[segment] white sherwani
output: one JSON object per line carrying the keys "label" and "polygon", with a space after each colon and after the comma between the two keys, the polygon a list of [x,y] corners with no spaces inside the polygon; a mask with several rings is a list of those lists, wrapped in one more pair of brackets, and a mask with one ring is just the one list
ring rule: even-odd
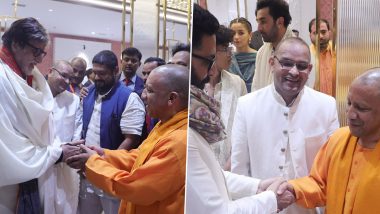
{"label": "white sherwani", "polygon": [[[293,103],[291,107],[287,107],[284,100],[276,91],[273,84],[262,89],[244,96],[239,99],[235,116],[232,134],[232,172],[257,178],[263,179],[280,176],[289,179],[307,176],[311,168],[314,158],[322,145],[327,139],[339,126],[335,99],[329,96],[316,91],[305,86]],[[286,213],[309,213],[305,210],[298,209],[292,212],[293,207],[291,206]]]}
{"label": "white sherwani", "polygon": [[218,160],[223,168],[228,160],[229,160],[231,152],[231,133],[234,117],[235,112],[238,98],[248,93],[244,81],[237,75],[230,73],[226,70],[222,70],[221,75],[221,82],[215,86],[214,98],[221,102],[221,117],[227,133],[227,137],[225,140],[212,144],[211,146],[213,150],[216,155]]}
{"label": "white sherwani", "polygon": [[[0,162],[0,213],[5,214],[10,213],[14,213],[19,183],[43,176],[46,178],[52,175],[53,171],[52,165],[58,160],[62,152],[59,143],[52,145],[54,140],[54,134],[52,112],[54,104],[53,99],[48,84],[42,75],[36,70],[33,71],[33,88],[29,87],[25,80],[12,71],[7,65],[0,60]],[[42,206],[53,204],[53,199],[43,194],[52,188],[45,179],[39,179],[39,190],[41,198]]]}
{"label": "white sherwani", "polygon": [[[59,163],[54,166],[54,176],[51,176],[56,187],[47,193],[55,200],[55,207],[54,211],[49,211],[49,213],[55,213],[59,214],[68,213],[76,213],[78,204],[79,186],[79,176],[76,170],[72,169],[65,163]],[[81,111],[79,111],[80,105],[80,100],[78,96],[65,90],[54,98],[54,107],[53,111],[55,130],[55,140],[64,143],[71,142],[74,136],[74,132],[81,122]]]}
{"label": "white sherwani", "polygon": [[[263,46],[259,49],[256,58],[255,73],[252,82],[251,92],[253,92],[262,88],[265,87],[273,82],[273,75],[270,69],[269,60],[273,53],[273,47],[272,43],[264,42]],[[283,40],[287,38],[293,37],[292,30],[288,27],[282,39]]]}
{"label": "white sherwani", "polygon": [[255,195],[257,191],[259,180],[223,171],[215,157],[208,143],[204,138],[191,128],[189,128],[188,137],[188,155],[187,168],[186,191],[186,214],[238,214],[242,213],[249,214],[257,214],[276,213],[277,208],[276,195],[271,191],[266,191],[259,194]]}

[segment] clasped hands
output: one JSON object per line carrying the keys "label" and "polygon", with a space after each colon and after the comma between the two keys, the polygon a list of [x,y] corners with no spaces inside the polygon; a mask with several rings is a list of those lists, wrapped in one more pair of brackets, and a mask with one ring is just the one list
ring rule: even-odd
{"label": "clasped hands", "polygon": [[63,151],[63,156],[62,161],[72,168],[76,169],[80,169],[83,170],[85,166],[85,164],[90,156],[97,153],[98,154],[102,156],[104,154],[104,150],[102,148],[94,146],[88,146],[84,145],[84,140],[80,140],[78,141],[74,141],[70,143],[64,144],[61,146]]}
{"label": "clasped hands", "polygon": [[263,180],[259,183],[259,186],[257,192],[258,193],[265,191],[272,191],[276,194],[277,204],[277,212],[281,211],[290,205],[295,202],[295,195],[293,187],[286,180],[282,178],[271,178]]}

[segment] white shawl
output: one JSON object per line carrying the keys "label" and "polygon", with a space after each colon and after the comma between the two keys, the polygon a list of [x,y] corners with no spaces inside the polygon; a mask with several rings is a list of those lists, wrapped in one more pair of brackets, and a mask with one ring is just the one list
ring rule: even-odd
{"label": "white shawl", "polygon": [[59,146],[60,142],[54,143],[54,130],[52,114],[52,110],[54,105],[53,98],[48,85],[41,73],[36,69],[32,71],[33,79],[33,88],[29,87],[24,79],[11,70],[11,68],[0,60],[0,171],[0,213],[10,212],[15,208],[17,192],[17,184],[35,178],[39,178],[39,189],[42,205],[45,211],[53,213],[52,207],[54,203],[54,199],[45,194],[52,190],[54,182],[52,165],[57,161],[61,154],[62,150]]}

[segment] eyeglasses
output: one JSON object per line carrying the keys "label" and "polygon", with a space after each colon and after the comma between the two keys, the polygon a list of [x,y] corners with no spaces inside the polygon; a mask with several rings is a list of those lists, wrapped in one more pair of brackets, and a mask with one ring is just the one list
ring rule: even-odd
{"label": "eyeglasses", "polygon": [[66,74],[63,73],[57,69],[53,67],[52,70],[54,70],[64,79],[70,81],[71,79],[71,77]]}
{"label": "eyeglasses", "polygon": [[46,56],[47,53],[42,49],[34,46],[34,45],[31,44],[27,42],[25,44],[32,48],[33,50],[33,56],[36,57],[42,56],[42,58]]}
{"label": "eyeglasses", "polygon": [[217,49],[217,52],[223,52],[227,55],[231,56],[232,54],[232,52],[233,48],[231,47],[225,47],[227,48]]}
{"label": "eyeglasses", "polygon": [[209,72],[211,68],[215,62],[215,57],[211,58],[213,59],[208,58],[192,53],[192,56],[199,59],[203,60],[203,61],[208,68],[208,70]]}
{"label": "eyeglasses", "polygon": [[308,73],[307,68],[309,67],[309,63],[303,62],[298,63],[291,60],[281,60],[276,57],[278,56],[274,56],[275,59],[277,59],[282,68],[283,69],[287,70],[291,70],[295,65],[297,69],[300,72],[304,73]]}

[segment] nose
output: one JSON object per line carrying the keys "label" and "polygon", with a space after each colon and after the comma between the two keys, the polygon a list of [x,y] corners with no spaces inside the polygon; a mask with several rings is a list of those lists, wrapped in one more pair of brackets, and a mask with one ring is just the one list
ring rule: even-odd
{"label": "nose", "polygon": [[257,30],[261,33],[263,30],[263,28],[261,24],[258,24]]}
{"label": "nose", "polygon": [[37,62],[37,63],[41,63],[43,59],[42,53],[41,55],[40,55],[36,57],[35,58]]}
{"label": "nose", "polygon": [[145,87],[141,95],[141,97],[142,100],[145,104],[147,97],[147,93],[146,95],[147,92],[145,91],[147,91]]}
{"label": "nose", "polygon": [[68,78],[64,78],[65,83],[68,84],[70,83],[70,79]]}
{"label": "nose", "polygon": [[346,110],[346,114],[348,119],[357,119],[357,115],[352,105],[348,105]]}
{"label": "nose", "polygon": [[293,75],[291,76],[295,76],[299,75],[299,71],[296,66],[295,64],[289,71],[289,74]]}

